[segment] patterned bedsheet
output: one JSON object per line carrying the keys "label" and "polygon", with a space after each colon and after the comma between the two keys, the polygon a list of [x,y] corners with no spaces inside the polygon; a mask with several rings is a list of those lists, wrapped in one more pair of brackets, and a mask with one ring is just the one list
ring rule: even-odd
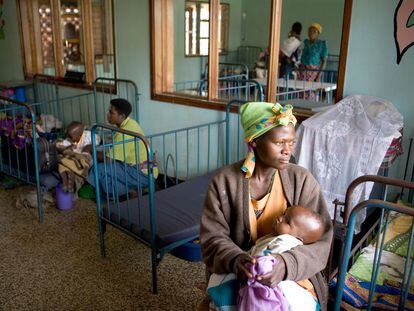
{"label": "patterned bedsheet", "polygon": [[[390,215],[389,222],[384,242],[384,249],[382,253],[380,267],[377,279],[377,284],[372,306],[384,310],[393,310],[397,309],[401,294],[401,286],[411,230],[412,222],[413,217],[395,213]],[[375,250],[377,239],[374,243],[364,248],[356,261],[347,274],[345,282],[343,300],[353,307],[362,309],[367,307]],[[414,283],[412,280],[404,310],[414,310]],[[409,267],[414,253],[412,250],[409,260]],[[336,287],[336,279],[334,279],[331,286]],[[343,306],[346,310],[348,307]]]}

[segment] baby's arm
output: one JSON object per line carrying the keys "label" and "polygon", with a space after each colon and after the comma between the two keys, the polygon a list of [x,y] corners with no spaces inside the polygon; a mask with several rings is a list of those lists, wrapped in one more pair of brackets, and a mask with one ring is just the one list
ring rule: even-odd
{"label": "baby's arm", "polygon": [[65,150],[73,146],[73,144],[67,139],[63,139],[65,140],[57,140],[56,143],[56,148],[61,151]]}

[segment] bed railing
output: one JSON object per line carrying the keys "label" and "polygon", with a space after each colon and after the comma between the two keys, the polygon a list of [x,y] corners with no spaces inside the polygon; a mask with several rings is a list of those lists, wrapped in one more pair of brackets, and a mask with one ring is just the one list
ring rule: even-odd
{"label": "bed railing", "polygon": [[206,80],[192,80],[188,81],[174,82],[174,92],[181,93],[194,96],[207,96],[207,92],[206,90],[202,91],[201,87],[202,83]]}
{"label": "bed railing", "polygon": [[110,102],[114,98],[123,98],[129,101],[132,105],[132,109],[131,116],[139,123],[140,119],[139,108],[139,93],[137,84],[133,80],[98,77],[93,84],[94,93],[95,111],[95,117],[96,123],[106,123],[106,115],[108,111]]}
{"label": "bed railing", "polygon": [[[224,79],[229,78],[233,78],[236,76],[243,78],[247,80],[249,79],[249,69],[247,65],[243,63],[226,63],[220,62],[218,66],[218,70],[219,78],[223,78]],[[203,79],[207,79],[209,71],[209,65],[210,64],[206,63],[202,76]]]}
{"label": "bed railing", "polygon": [[[36,119],[35,114],[32,108],[29,104],[15,101],[11,99],[0,96],[1,147],[0,168],[2,172],[35,185],[37,191],[38,221],[42,222],[43,217],[42,204],[42,192],[39,179],[38,152],[36,136]],[[20,148],[30,142],[33,147],[33,154],[29,154],[27,148]],[[29,172],[29,162],[33,165],[34,169],[35,179],[33,180]],[[17,146],[12,148],[9,146]]]}
{"label": "bed railing", "polygon": [[247,147],[244,141],[244,133],[241,125],[240,116],[240,107],[247,101],[239,100],[231,100],[226,106],[226,165],[230,164],[239,160],[246,156],[247,152]]}
{"label": "bed railing", "polygon": [[260,47],[256,46],[239,46],[237,50],[237,60],[238,62],[246,64],[251,71],[255,67],[255,62],[259,60],[260,55],[263,51],[264,50]]}
{"label": "bed railing", "polygon": [[[157,227],[157,223],[161,222],[155,214],[164,217],[161,211],[165,210],[163,201],[175,191],[194,191],[182,188],[190,185],[195,192],[190,194],[191,198],[184,198],[180,201],[191,201],[195,209],[192,213],[201,212],[203,196],[207,189],[210,173],[226,164],[226,153],[233,148],[233,139],[231,147],[226,147],[230,140],[226,132],[233,134],[226,125],[232,118],[239,118],[235,114],[229,117],[229,111],[226,119],[150,135],[146,137],[101,124],[94,125],[92,129],[94,168],[94,181],[96,189],[98,212],[101,255],[105,257],[105,246],[104,241],[105,225],[110,224],[138,240],[151,247],[152,279],[153,292],[157,294],[157,265],[166,253],[198,237],[195,221],[190,221],[190,228],[185,227],[185,233],[180,233],[179,237],[167,241],[162,239],[162,229],[169,226]],[[151,173],[146,176],[139,175],[141,167],[136,164],[130,165],[114,160],[113,151],[117,146],[125,156],[127,144],[132,144],[136,155],[144,149],[149,160],[145,167]],[[125,173],[128,167],[148,182],[131,185],[129,177]],[[153,175],[156,167],[163,179],[155,187]],[[95,133],[100,133],[104,140],[102,145],[96,146]],[[123,173],[116,181],[122,185],[114,188],[115,182],[112,176],[117,176],[116,171]],[[145,215],[136,219],[141,212],[145,212],[149,208],[151,212],[150,218]],[[98,150],[104,154],[103,162],[98,163]],[[167,182],[171,180],[176,187],[169,188]],[[183,218],[191,220],[194,214],[187,215]],[[180,207],[171,206],[172,212]],[[139,163],[141,159],[136,158],[135,162]],[[134,200],[133,193],[138,196]],[[150,197],[152,203],[147,204]],[[173,197],[180,197],[178,193]],[[168,175],[173,172],[173,176]]]}
{"label": "bed railing", "polygon": [[[360,184],[367,182],[372,182],[381,183],[390,186],[403,187],[410,190],[414,189],[414,183],[380,176],[371,176],[369,175],[360,177],[353,181],[350,185],[347,192],[345,205],[344,222],[346,226],[346,242],[342,252],[336,289],[334,310],[340,310],[345,284],[345,279],[349,265],[351,254],[355,252],[355,247],[353,248],[354,231],[358,212],[366,208],[374,208],[379,210],[381,215],[380,218],[373,228],[377,228],[376,232],[370,231],[366,234],[364,238],[376,236],[375,241],[376,241],[368,299],[366,308],[370,311],[373,306],[374,294],[377,288],[377,284],[382,255],[384,250],[386,236],[389,223],[390,212],[396,212],[414,217],[414,209],[405,205],[397,204],[379,200],[367,200],[360,203],[353,207],[350,206],[353,192]],[[404,310],[414,271],[414,261],[410,260],[411,255],[413,248],[414,227],[411,220],[411,229],[409,229],[409,239],[400,288],[400,299],[398,303],[398,310]],[[363,242],[357,243],[357,248],[360,248]]]}
{"label": "bed railing", "polygon": [[[313,101],[318,102],[332,103],[334,93],[337,87],[337,71],[329,70],[297,69],[288,74],[285,78],[279,79],[277,93],[285,93],[292,92],[303,95],[303,98]],[[310,74],[314,74],[319,73],[319,77],[315,80],[311,79],[306,79],[306,74]]]}
{"label": "bed railing", "polygon": [[[133,108],[133,115],[137,118],[139,114],[138,101],[138,89],[134,82],[121,79],[99,78],[94,83],[94,93],[81,91],[65,86],[61,87],[57,78],[45,75],[35,75],[33,85],[34,99],[27,103],[18,103],[8,98],[2,98],[0,108],[3,132],[6,130],[13,135],[13,139],[3,135],[1,148],[2,156],[0,170],[27,183],[36,184],[39,193],[52,187],[58,181],[49,177],[48,171],[39,172],[38,161],[33,162],[33,158],[38,156],[38,151],[36,138],[36,132],[43,136],[46,141],[54,140],[61,135],[65,127],[72,121],[79,121],[88,127],[101,120],[105,122],[110,99],[117,97],[122,97],[129,100]],[[42,221],[42,199],[41,194],[38,198],[38,208],[39,222]],[[35,126],[33,134],[20,128],[26,129],[31,126]],[[34,114],[35,122],[31,123],[31,113]],[[45,188],[40,189],[46,181]]]}
{"label": "bed railing", "polygon": [[[219,79],[218,98],[228,101],[234,99],[254,101],[264,101],[264,93],[262,85],[255,80],[246,80],[244,75],[233,75],[235,76],[221,77]],[[187,81],[181,82],[177,82],[174,84],[175,92],[180,92],[191,95],[198,96],[207,96],[208,90],[208,80],[205,79],[201,80]]]}
{"label": "bed railing", "polygon": [[[250,71],[254,69],[256,61],[258,61],[261,53],[264,52],[262,48],[258,46],[239,46],[236,50],[228,51],[219,55],[219,61],[222,63],[240,63],[246,65]],[[208,56],[201,56],[200,59],[200,66],[201,64],[200,70],[203,71],[205,67],[206,63],[208,63]]]}
{"label": "bed railing", "polygon": [[56,77],[42,74],[35,74],[33,80],[33,89],[34,95],[33,102],[42,102],[55,101],[60,97],[59,90],[59,85]]}
{"label": "bed railing", "polygon": [[[53,116],[62,122],[62,129],[66,127],[71,121],[78,121],[89,126],[95,122],[95,111],[97,108],[94,104],[93,92],[86,93],[70,96],[58,98],[58,99],[31,104],[37,115],[45,114],[48,115]],[[53,128],[47,124],[48,120],[46,118],[44,126],[47,128]]]}
{"label": "bed railing", "polygon": [[[151,148],[148,141],[143,135],[113,127],[105,124],[95,124],[92,128],[93,167],[98,217],[101,256],[105,257],[104,235],[105,223],[109,223],[130,235],[131,235],[148,245],[148,242],[134,235],[129,231],[124,229],[121,225],[120,195],[117,185],[117,174],[123,173],[126,191],[124,195],[127,203],[126,217],[127,221],[126,227],[130,228],[132,224],[129,204],[131,195],[129,190],[136,190],[136,194],[141,198],[143,189],[141,185],[141,179],[146,179],[147,189],[148,187],[149,212],[151,221],[149,225],[151,236],[149,246],[151,246],[152,270],[156,272],[157,256],[157,250],[155,237],[156,227],[154,211],[154,179],[153,172],[154,166]],[[121,153],[125,159],[126,155],[126,144],[132,145],[135,152],[135,164],[129,164],[116,160],[114,153],[114,147],[122,148]],[[97,134],[102,135],[103,141],[99,148],[99,152],[103,153],[103,160],[98,167],[98,151],[96,137]],[[147,161],[145,167],[141,167],[140,163],[139,154],[140,148],[145,150]],[[137,173],[138,178],[137,182],[131,179],[127,172],[130,168]],[[117,209],[119,218],[115,220],[111,218],[111,209]],[[153,273],[153,284],[156,288],[157,281],[156,274]],[[142,169],[146,169],[148,173],[145,177],[140,173]],[[120,135],[122,140],[115,142],[115,135]],[[104,179],[100,174],[100,168],[104,173]],[[136,187],[130,187],[131,184],[136,182]],[[105,201],[105,210],[103,207],[102,201]],[[101,190],[102,186],[106,190],[105,193]],[[139,205],[134,207],[139,209]]]}
{"label": "bed railing", "polygon": [[172,163],[167,159],[172,158],[175,183],[176,184],[194,177],[202,175],[217,169],[224,165],[225,159],[224,155],[226,142],[224,138],[225,128],[225,120],[222,120],[203,124],[150,135],[146,136],[148,140],[157,160],[160,172],[163,176],[164,188],[168,187],[167,186],[168,165]]}
{"label": "bed railing", "polygon": [[[218,98],[228,101],[238,99],[238,100],[253,101],[264,101],[264,95],[263,88],[261,84],[254,80],[247,80],[242,77],[238,76],[233,77],[219,78]],[[207,92],[208,86],[208,81],[203,81],[200,87],[201,91]]]}
{"label": "bed railing", "polygon": [[327,64],[326,68],[327,70],[331,70],[338,71],[339,67],[340,55],[330,54],[329,53],[327,60]]}
{"label": "bed railing", "polygon": [[[104,240],[105,224],[109,223],[147,245],[151,247],[152,276],[153,292],[157,293],[157,265],[166,253],[177,247],[197,238],[198,232],[161,245],[156,241],[157,219],[154,213],[155,195],[154,175],[155,167],[164,177],[164,188],[168,187],[166,181],[169,165],[173,164],[174,178],[176,183],[199,176],[212,171],[222,166],[225,160],[224,151],[224,120],[194,126],[151,135],[147,137],[102,124],[97,124],[92,127],[94,170],[94,178],[97,200],[97,207],[99,218],[99,227],[101,255],[105,257],[105,247]],[[138,154],[144,149],[148,160],[144,166],[137,164],[127,164],[114,159],[113,149],[117,147],[125,157],[127,149],[135,151],[135,163],[141,163]],[[141,207],[143,200],[150,200],[149,206],[150,216],[150,225],[141,218],[131,218],[146,212]],[[98,132],[104,139],[103,144],[98,146],[94,136]],[[98,163],[98,151],[105,155],[102,162]],[[131,180],[131,170],[140,178]],[[140,173],[143,168],[150,172],[149,174],[144,176]],[[147,231],[151,233],[151,243],[148,242]],[[132,201],[134,195],[138,195],[138,201]],[[157,157],[152,157],[154,152]],[[127,143],[131,146],[126,148]]]}

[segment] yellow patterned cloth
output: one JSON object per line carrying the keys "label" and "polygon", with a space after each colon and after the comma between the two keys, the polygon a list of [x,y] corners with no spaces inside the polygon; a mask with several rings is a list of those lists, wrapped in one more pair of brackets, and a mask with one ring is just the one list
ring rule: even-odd
{"label": "yellow patterned cloth", "polygon": [[294,126],[296,125],[297,121],[293,113],[293,107],[290,105],[283,106],[278,103],[274,104],[265,102],[248,102],[240,107],[241,122],[245,133],[245,140],[248,146],[249,152],[241,169],[246,173],[246,178],[250,178],[254,172],[255,162],[254,152],[251,143],[254,139],[262,135],[276,126],[286,126],[290,124]]}

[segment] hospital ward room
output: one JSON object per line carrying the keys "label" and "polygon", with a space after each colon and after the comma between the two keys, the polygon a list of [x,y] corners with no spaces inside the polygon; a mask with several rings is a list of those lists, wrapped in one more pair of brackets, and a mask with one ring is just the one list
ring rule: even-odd
{"label": "hospital ward room", "polygon": [[237,311],[414,310],[414,121],[414,0],[2,0],[0,10],[0,310],[154,310]]}

